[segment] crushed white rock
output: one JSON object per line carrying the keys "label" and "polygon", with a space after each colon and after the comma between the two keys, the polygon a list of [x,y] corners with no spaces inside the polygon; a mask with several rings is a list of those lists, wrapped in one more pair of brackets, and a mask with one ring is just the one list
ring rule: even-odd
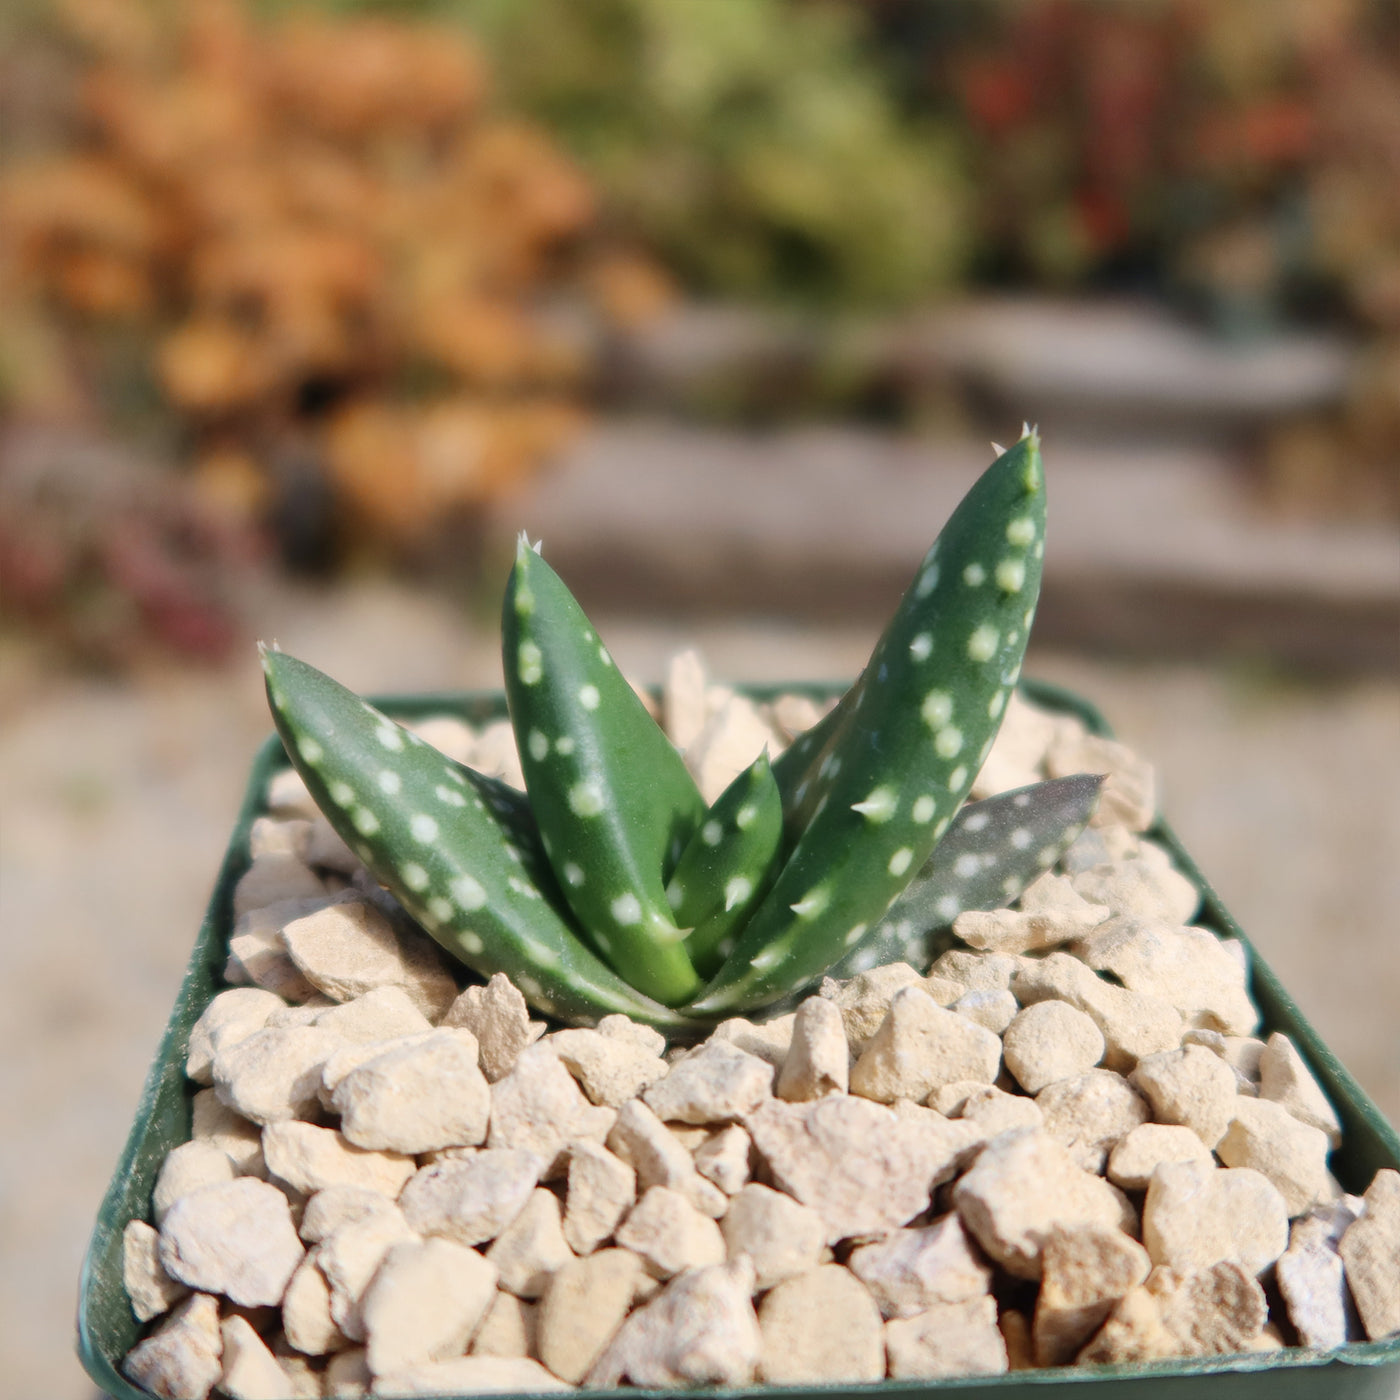
{"label": "crushed white rock", "polygon": [[[1337,1114],[1295,1044],[1280,1032],[1259,1040],[1243,946],[1196,925],[1201,894],[1152,840],[1154,775],[1131,751],[1015,698],[976,786],[977,796],[1076,771],[1110,774],[1095,822],[1012,909],[959,916],[959,943],[926,968],[893,963],[835,982],[770,1021],[726,1020],[698,1047],[677,1046],[623,1015],[550,1033],[504,975],[460,991],[445,963],[311,806],[301,781],[281,773],[252,832],[251,864],[235,889],[229,981],[194,1025],[186,1051],[194,1134],[161,1165],[147,1221],[130,1221],[123,1236],[124,1279],[136,1319],[152,1326],[123,1362],[127,1375],[159,1396],[421,1395],[586,1386],[799,1383],[995,1374],[1018,1367],[1208,1355],[1281,1346],[1284,1334],[1321,1349],[1400,1333],[1400,1172],[1381,1171],[1364,1198],[1342,1195],[1327,1166],[1342,1134]],[[774,753],[821,712],[796,696],[761,707],[707,681],[694,656],[672,664],[664,710],[703,785],[717,791],[767,743]],[[520,782],[509,726],[417,725],[454,756]]]}
{"label": "crushed white rock", "polygon": [[775,1385],[879,1380],[885,1376],[885,1350],[880,1312],[869,1291],[846,1269],[836,1264],[825,1264],[787,1279],[769,1290],[757,1310],[762,1343],[758,1378]]}

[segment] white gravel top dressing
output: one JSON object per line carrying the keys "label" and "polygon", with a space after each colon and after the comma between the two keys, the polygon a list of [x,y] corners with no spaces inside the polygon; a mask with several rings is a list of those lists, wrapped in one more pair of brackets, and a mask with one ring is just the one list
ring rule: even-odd
{"label": "white gravel top dressing", "polygon": [[[991,1374],[1013,1369],[1338,1345],[1400,1333],[1400,1172],[1380,1171],[1363,1197],[1346,1195],[1327,1169],[1341,1130],[1331,1106],[1286,1035],[1260,1040],[1243,947],[1194,924],[1200,895],[1147,835],[1156,814],[1153,769],[1126,748],[1013,697],[973,798],[1076,772],[1109,773],[1096,818],[1062,860],[1006,910],[958,915],[951,947],[930,967],[895,963],[822,985],[795,1010],[760,1023],[728,1019],[698,1046],[669,1046],[657,1031],[613,1014],[591,1029],[549,1030],[504,976],[459,992],[453,971],[314,810],[294,774],[274,779],[237,892],[227,982],[191,1033],[187,1071],[197,1083],[194,1141],[169,1154],[147,1220],[127,1226],[125,1280],[135,1315],[151,1329],[124,1361],[127,1375],[156,1395],[201,1400],[215,1390],[235,1400],[558,1390],[581,1386],[800,1383]],[[672,664],[664,703],[669,730],[706,794],[719,792],[767,745],[774,754],[820,715],[802,696],[760,705],[708,681],[697,657]],[[507,734],[440,717],[416,727],[443,751],[519,785],[520,763]]]}

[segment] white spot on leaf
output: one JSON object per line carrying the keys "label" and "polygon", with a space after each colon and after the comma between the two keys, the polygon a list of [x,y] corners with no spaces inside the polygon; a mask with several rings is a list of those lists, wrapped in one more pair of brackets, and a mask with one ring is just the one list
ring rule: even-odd
{"label": "white spot on leaf", "polygon": [[725,911],[729,912],[749,899],[753,891],[752,881],[742,876],[735,876],[727,882],[725,888]]}
{"label": "white spot on leaf", "polygon": [[488,897],[484,888],[475,878],[468,874],[460,874],[451,880],[448,887],[451,897],[462,911],[471,912],[486,906]]}
{"label": "white spot on leaf", "polygon": [[930,634],[926,632],[916,635],[911,642],[909,648],[911,654],[917,661],[923,661],[930,655],[933,649],[933,642]]}
{"label": "white spot on leaf", "polygon": [[600,703],[600,694],[596,686],[589,684],[585,684],[578,693],[579,702],[584,708],[590,711],[596,710]]}
{"label": "white spot on leaf", "polygon": [[527,740],[527,747],[531,757],[537,761],[543,761],[549,752],[549,741],[540,729],[532,729],[529,733]]}
{"label": "white spot on leaf", "polygon": [[888,872],[897,877],[906,873],[913,859],[913,850],[904,846],[893,853],[888,863]]}
{"label": "white spot on leaf", "polygon": [[628,892],[616,898],[611,902],[610,911],[617,923],[624,926],[640,924],[642,917],[641,904],[635,894]]}
{"label": "white spot on leaf", "polygon": [[852,809],[877,824],[886,822],[893,816],[897,807],[897,795],[893,789],[887,786],[875,788],[863,801],[852,804]]}
{"label": "white spot on leaf", "polygon": [[439,833],[439,827],[436,819],[425,813],[413,814],[410,820],[410,832],[415,839],[422,843],[429,843],[435,840]]}
{"label": "white spot on leaf", "polygon": [[935,734],[934,745],[935,752],[942,758],[949,759],[956,757],[963,747],[963,737],[961,731],[951,725],[941,729]]}
{"label": "white spot on leaf", "polygon": [[963,582],[969,586],[979,586],[986,580],[986,570],[979,562],[972,562],[965,567],[962,574]]}
{"label": "white spot on leaf", "polygon": [[396,795],[401,791],[402,785],[401,776],[393,770],[385,769],[378,774],[377,785],[382,792],[391,796]]}
{"label": "white spot on leaf", "polygon": [[998,587],[1008,593],[1019,592],[1025,583],[1025,567],[1021,559],[1007,558],[998,563],[995,572],[995,577]]}
{"label": "white spot on leaf", "polygon": [[926,695],[921,706],[921,716],[929,727],[936,730],[947,724],[952,717],[953,703],[951,696],[945,691],[933,690]]}
{"label": "white spot on leaf", "polygon": [[940,574],[939,566],[935,563],[931,563],[921,574],[915,586],[915,596],[921,599],[927,597],[938,585]]}
{"label": "white spot on leaf", "polygon": [[378,832],[380,825],[378,818],[372,811],[363,807],[356,807],[351,816],[352,824],[361,835],[370,836]]}
{"label": "white spot on leaf", "polygon": [[526,640],[520,644],[517,655],[518,673],[520,681],[526,685],[537,684],[543,677],[543,658],[540,648],[532,641]]}
{"label": "white spot on leaf", "polygon": [[982,624],[975,629],[969,637],[967,645],[967,654],[973,661],[987,661],[995,654],[1000,640],[997,630],[989,624]]}
{"label": "white spot on leaf", "polygon": [[921,795],[914,803],[912,813],[914,821],[922,825],[931,820],[936,810],[936,804],[934,798],[928,795]]}
{"label": "white spot on leaf", "polygon": [[1023,547],[1032,543],[1036,537],[1036,529],[1034,521],[1029,517],[1017,517],[1010,521],[1006,528],[1006,538],[1011,544]]}
{"label": "white spot on leaf", "polygon": [[568,797],[569,806],[575,815],[582,817],[596,816],[603,811],[605,803],[601,788],[595,779],[577,783],[570,791]]}
{"label": "white spot on leaf", "polygon": [[420,892],[426,889],[430,882],[430,877],[425,868],[415,862],[405,862],[399,869],[399,875],[406,887],[415,892]]}

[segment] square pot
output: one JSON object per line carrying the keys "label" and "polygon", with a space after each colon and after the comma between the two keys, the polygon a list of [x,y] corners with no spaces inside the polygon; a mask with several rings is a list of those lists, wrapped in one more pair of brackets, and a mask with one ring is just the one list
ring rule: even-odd
{"label": "square pot", "polygon": [[[123,1285],[123,1230],[131,1218],[147,1219],[152,1189],[165,1154],[190,1136],[194,1084],[183,1073],[189,1030],[222,985],[222,973],[232,922],[232,890],[249,863],[248,838],[252,822],[264,809],[268,779],[288,764],[279,739],[272,735],[255,758],[239,816],[172,1013],[144,1087],[132,1129],[100,1209],[82,1272],[77,1324],[79,1356],[93,1381],[114,1400],[149,1400],[121,1374],[120,1361],[141,1336]],[[709,1393],[755,1398],[770,1393],[838,1400],[843,1397],[985,1394],[1003,1400],[1180,1400],[1217,1396],[1219,1400],[1395,1400],[1400,1391],[1399,1336],[1323,1352],[1301,1349],[1087,1368],[1056,1368],[1003,1375],[904,1382],[890,1381],[805,1388],[757,1386]],[[1361,1193],[1379,1168],[1400,1168],[1400,1137],[1318,1036],[1163,821],[1149,834],[1170,852],[1178,868],[1198,885],[1204,900],[1198,923],[1241,941],[1249,951],[1251,992],[1263,1018],[1263,1034],[1281,1030],[1292,1039],[1342,1120],[1343,1146],[1331,1157],[1331,1168],[1347,1191]],[[503,694],[480,692],[385,698],[374,703],[397,719],[412,720],[449,712],[477,726],[506,716]],[[1027,680],[1020,688],[1027,699],[1043,707],[1079,716],[1093,733],[1111,733],[1102,716],[1088,703],[1060,688]],[[746,693],[759,701],[796,690],[820,700],[839,694],[846,687],[827,684],[746,687]],[[640,1397],[672,1393],[629,1388],[592,1394]]]}

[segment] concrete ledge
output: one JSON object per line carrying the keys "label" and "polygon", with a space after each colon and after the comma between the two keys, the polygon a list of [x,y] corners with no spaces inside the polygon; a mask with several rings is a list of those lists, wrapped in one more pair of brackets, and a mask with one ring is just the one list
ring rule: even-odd
{"label": "concrete ledge", "polygon": [[[841,428],[801,429],[754,435],[636,421],[602,425],[524,497],[497,508],[491,527],[505,537],[527,528],[590,606],[646,611],[876,620],[891,608],[937,529],[990,458],[990,447],[970,442],[939,443]],[[1389,522],[1302,522],[1274,519],[1251,502],[1228,453],[1199,447],[1056,446],[1047,444],[1051,512],[1045,589],[1037,636],[1044,645],[1102,646],[1160,655],[1227,650],[1309,667],[1400,669],[1400,541]]]}
{"label": "concrete ledge", "polygon": [[621,334],[595,347],[603,399],[622,408],[667,410],[709,418],[747,416],[774,422],[873,398],[907,414],[923,401],[954,396],[997,417],[1014,415],[1087,436],[1141,439],[1152,434],[1199,442],[1254,435],[1278,420],[1335,408],[1344,401],[1359,354],[1357,342],[1341,334],[1310,329],[1278,329],[1254,339],[1226,339],[1157,302],[1140,299],[985,296],[885,318],[822,320],[816,316],[722,303],[687,303],[645,328]]}

